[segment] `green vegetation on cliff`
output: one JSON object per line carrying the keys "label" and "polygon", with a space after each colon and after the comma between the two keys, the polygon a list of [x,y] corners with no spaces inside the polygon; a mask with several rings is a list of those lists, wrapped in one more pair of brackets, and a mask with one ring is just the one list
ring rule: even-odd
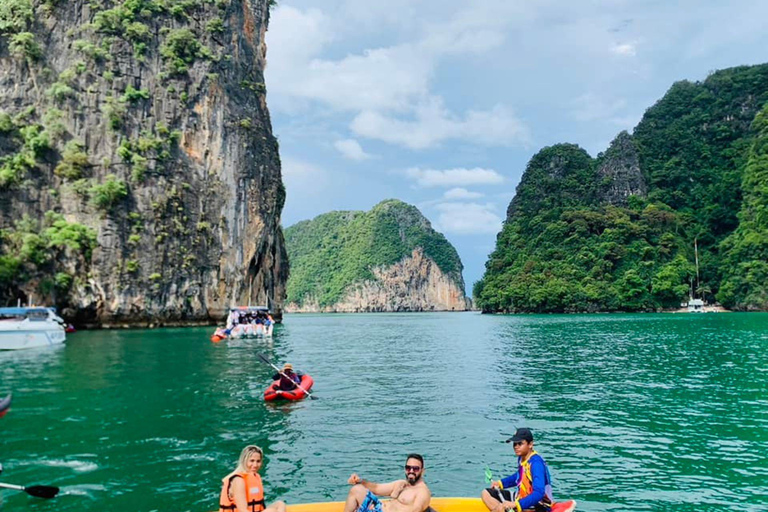
{"label": "green vegetation on cliff", "polygon": [[727,307],[736,307],[749,310],[766,308],[768,304],[768,105],[756,116],[753,127],[756,134],[742,178],[743,202],[738,216],[739,224],[736,230],[721,243],[723,278],[717,298]]}
{"label": "green vegetation on cliff", "polygon": [[28,287],[32,282],[40,292],[54,297],[66,295],[72,283],[90,262],[93,250],[96,246],[96,232],[91,228],[67,221],[62,215],[48,211],[41,222],[26,216],[15,222],[12,228],[0,229],[0,295],[14,297],[16,289]]}
{"label": "green vegetation on cliff", "polygon": [[677,305],[688,290],[688,278],[694,270],[687,255],[684,236],[675,232],[678,219],[674,211],[660,204],[650,204],[635,198],[625,207],[599,205],[596,198],[597,180],[589,178],[597,164],[582,149],[572,145],[559,145],[543,149],[529,163],[517,196],[510,207],[511,214],[497,240],[497,246],[488,263],[485,276],[474,288],[475,298],[484,310],[551,312],[633,310]]}
{"label": "green vegetation on cliff", "polygon": [[[485,311],[567,312],[572,311],[641,311],[680,306],[694,286],[696,295],[712,301],[717,297],[734,309],[768,309],[767,288],[754,282],[765,282],[768,229],[760,213],[766,206],[763,114],[754,118],[768,100],[768,65],[734,68],[713,73],[703,83],[677,82],[659,102],[648,110],[632,135],[621,134],[608,150],[594,159],[575,145],[563,144],[543,149],[531,159],[519,185],[495,249],[486,265],[486,273],[473,290],[477,304]],[[694,244],[699,244],[700,279],[697,286]]]}
{"label": "green vegetation on cliff", "polygon": [[385,200],[367,212],[357,211],[335,211],[321,215],[312,220],[299,222],[285,230],[286,244],[291,265],[291,271],[287,286],[287,302],[302,305],[305,300],[317,300],[321,306],[332,305],[341,298],[350,285],[373,278],[372,269],[376,267],[389,266],[412,254],[414,248],[421,247],[426,255],[463,290],[462,264],[456,251],[443,235],[433,230],[428,220],[414,207],[397,200]]}

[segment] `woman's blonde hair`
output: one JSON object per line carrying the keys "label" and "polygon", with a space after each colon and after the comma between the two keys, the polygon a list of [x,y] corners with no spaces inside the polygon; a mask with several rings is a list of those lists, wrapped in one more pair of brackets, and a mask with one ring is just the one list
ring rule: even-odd
{"label": "woman's blonde hair", "polygon": [[254,453],[259,453],[263,462],[264,456],[263,451],[260,447],[253,445],[247,445],[242,451],[239,457],[238,465],[235,471],[239,473],[247,472],[247,462]]}

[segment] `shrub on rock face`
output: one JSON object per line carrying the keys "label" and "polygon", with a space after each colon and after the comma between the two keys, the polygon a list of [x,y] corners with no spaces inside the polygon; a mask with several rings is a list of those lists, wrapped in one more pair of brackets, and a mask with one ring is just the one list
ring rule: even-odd
{"label": "shrub on rock face", "polygon": [[110,174],[106,178],[104,183],[94,185],[90,188],[89,193],[93,205],[98,209],[106,213],[108,213],[128,195],[128,191],[126,183],[115,176]]}
{"label": "shrub on rock face", "polygon": [[9,51],[15,58],[35,60],[39,58],[41,54],[41,50],[35,39],[34,33],[26,32],[22,32],[12,36],[9,45]]}
{"label": "shrub on rock face", "polygon": [[185,73],[197,58],[209,58],[209,51],[199,41],[197,36],[190,29],[177,29],[169,32],[165,40],[160,48],[160,54],[168,63],[171,72],[177,74]]}
{"label": "shrub on rock face", "polygon": [[[23,143],[21,148],[15,153],[0,157],[0,188],[6,187],[19,183],[28,170],[37,165],[37,158],[50,148],[50,141],[47,132],[39,125],[19,126],[18,132],[22,139]],[[12,130],[13,123],[10,124]]]}
{"label": "shrub on rock face", "polygon": [[150,95],[148,90],[144,89],[136,89],[132,86],[128,85],[122,97],[121,96],[121,101],[128,103],[135,103],[141,100],[145,100],[149,99]]}
{"label": "shrub on rock face", "polygon": [[10,115],[4,112],[0,112],[0,133],[8,133],[14,130],[15,127],[12,119]]}
{"label": "shrub on rock face", "polygon": [[0,2],[0,34],[11,34],[21,32],[26,29],[28,24],[33,18],[33,8],[30,0],[4,0]]}
{"label": "shrub on rock face", "polygon": [[112,35],[119,35],[123,32],[124,28],[123,26],[124,22],[130,20],[131,12],[121,7],[115,7],[115,8],[99,12],[98,11],[94,17],[93,26],[100,32]]}
{"label": "shrub on rock face", "polygon": [[82,171],[85,166],[89,165],[87,154],[83,150],[83,145],[77,141],[72,140],[67,143],[62,154],[62,158],[56,167],[54,173],[59,176],[71,180],[76,180],[82,177]]}
{"label": "shrub on rock face", "polygon": [[48,96],[59,102],[60,102],[75,95],[75,90],[64,82],[57,81],[51,85],[51,86],[47,91]]}

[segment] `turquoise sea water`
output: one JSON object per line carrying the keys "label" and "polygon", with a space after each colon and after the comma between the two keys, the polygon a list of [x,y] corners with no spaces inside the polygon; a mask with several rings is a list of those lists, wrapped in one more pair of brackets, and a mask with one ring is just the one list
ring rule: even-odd
{"label": "turquoise sea water", "polygon": [[[259,444],[268,452],[264,475],[269,500],[280,498],[292,503],[344,499],[348,474],[354,471],[373,481],[400,479],[406,452],[424,453],[427,481],[435,496],[477,496],[484,485],[484,467],[489,466],[497,478],[515,470],[514,452],[503,440],[520,425],[533,428],[537,449],[551,465],[556,497],[577,499],[580,510],[609,511],[768,511],[768,314],[485,316],[474,313],[436,314],[287,315],[270,344],[259,340],[211,344],[211,328],[78,332],[58,349],[0,353],[0,395],[14,391],[13,409],[0,420],[2,483],[61,485],[63,494],[51,501],[35,500],[23,493],[1,490],[0,510],[71,511],[206,511],[216,509],[221,477],[233,468],[240,450],[247,443]],[[259,352],[279,363],[288,362],[314,376],[317,400],[267,405],[261,397],[274,371],[257,358]]]}

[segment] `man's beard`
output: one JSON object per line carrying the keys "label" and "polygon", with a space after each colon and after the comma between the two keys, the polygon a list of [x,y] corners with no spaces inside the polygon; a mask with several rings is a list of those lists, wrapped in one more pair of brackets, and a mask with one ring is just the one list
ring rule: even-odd
{"label": "man's beard", "polygon": [[417,477],[412,473],[411,473],[407,475],[407,480],[410,485],[413,485],[417,483],[421,478],[421,474],[420,473]]}

